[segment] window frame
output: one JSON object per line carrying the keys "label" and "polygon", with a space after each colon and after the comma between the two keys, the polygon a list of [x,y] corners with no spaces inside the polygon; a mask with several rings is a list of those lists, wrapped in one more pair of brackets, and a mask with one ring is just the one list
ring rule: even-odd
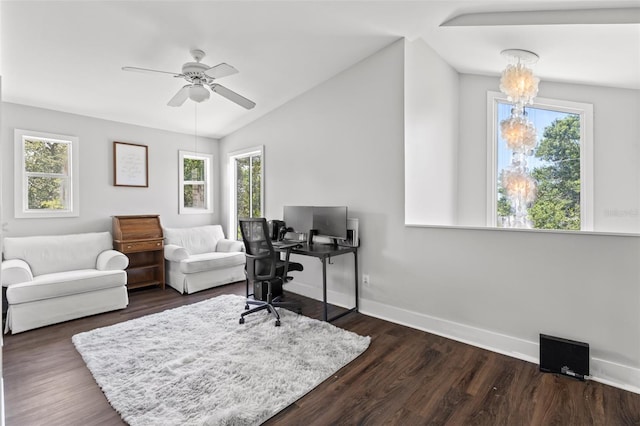
{"label": "window frame", "polygon": [[[189,151],[179,150],[179,162],[178,166],[179,174],[179,214],[210,214],[214,212],[213,203],[213,162],[214,158],[212,154],[201,153]],[[205,188],[205,208],[198,208],[188,207],[184,205],[184,185],[193,183],[199,183],[204,182]],[[190,159],[205,160],[204,173],[204,181],[189,181],[184,179],[184,162],[185,158]]]}
{"label": "window frame", "polygon": [[[14,133],[14,214],[16,218],[45,218],[78,217],[80,213],[79,208],[79,138],[75,136],[33,131],[15,128]],[[70,146],[68,163],[70,167],[68,175],[69,187],[69,208],[57,210],[47,209],[29,209],[28,202],[28,178],[30,173],[26,171],[25,156],[25,138],[30,138],[65,143]]]}
{"label": "window frame", "polygon": [[264,216],[265,197],[264,199],[265,187],[265,159],[264,144],[235,151],[228,153],[228,157],[229,195],[229,204],[230,208],[229,213],[229,239],[233,234],[233,238],[238,239],[236,231],[238,222],[237,211],[237,196],[236,192],[237,184],[237,176],[235,162],[238,159],[259,155],[261,159],[261,168],[260,177],[261,181],[260,194],[260,210]]}
{"label": "window frame", "polygon": [[[593,105],[579,102],[555,99],[536,97],[531,105],[527,105],[528,108],[536,108],[575,114],[580,117],[580,135],[581,139],[580,148],[580,195],[581,231],[594,231],[594,182],[593,147]],[[488,227],[497,228],[497,189],[498,185],[497,166],[497,151],[499,127],[498,120],[498,103],[512,104],[502,92],[487,91],[487,208],[486,215]],[[565,230],[558,229],[554,231],[573,232]]]}

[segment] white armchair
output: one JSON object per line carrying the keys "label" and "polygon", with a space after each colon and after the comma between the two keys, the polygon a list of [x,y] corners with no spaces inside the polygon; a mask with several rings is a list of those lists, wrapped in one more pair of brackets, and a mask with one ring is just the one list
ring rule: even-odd
{"label": "white armchair", "polygon": [[2,286],[6,287],[6,295],[8,306],[5,332],[11,331],[17,333],[31,329],[99,313],[125,308],[128,304],[126,267],[129,259],[123,254],[112,249],[112,238],[109,232],[91,233],[49,236],[9,237],[4,239],[2,270]]}
{"label": "white armchair", "polygon": [[164,255],[166,260],[165,265],[165,271],[166,283],[181,293],[189,294],[206,289],[230,283],[245,280],[244,270],[245,264],[244,246],[242,242],[226,239],[220,225],[206,225],[197,227],[181,228],[163,228],[165,240]]}

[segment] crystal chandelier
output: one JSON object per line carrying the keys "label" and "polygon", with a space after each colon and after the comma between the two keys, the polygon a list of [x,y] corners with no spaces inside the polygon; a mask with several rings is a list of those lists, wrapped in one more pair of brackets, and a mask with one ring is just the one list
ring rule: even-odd
{"label": "crystal chandelier", "polygon": [[526,114],[524,111],[520,112],[516,112],[512,111],[512,115],[507,119],[502,121],[500,125],[502,137],[507,144],[508,148],[514,151],[521,150],[526,152],[531,150],[537,145],[535,125],[526,118]]}
{"label": "crystal chandelier", "polygon": [[525,64],[532,64],[538,61],[538,55],[529,51],[517,49],[508,49],[501,52],[502,55],[508,58],[511,62],[502,73],[500,83],[500,90],[506,95],[508,100],[517,105],[523,106],[526,104],[531,104],[538,92],[539,78],[535,77],[531,69],[527,68]]}
{"label": "crystal chandelier", "polygon": [[537,187],[535,181],[528,172],[527,157],[531,156],[537,144],[537,135],[535,127],[526,117],[525,104],[531,104],[538,92],[539,78],[535,77],[530,69],[525,66],[526,63],[535,63],[538,57],[535,53],[523,50],[509,49],[500,53],[513,61],[503,71],[500,82],[500,89],[507,97],[508,101],[514,104],[509,118],[500,122],[501,135],[512,152],[511,165],[503,171],[501,177],[501,184],[511,205],[511,215],[508,222],[510,227],[525,228],[531,228],[532,224],[528,216],[528,207],[535,201],[537,194]]}
{"label": "crystal chandelier", "polygon": [[502,184],[509,196],[516,199],[520,204],[525,204],[535,201],[537,189],[535,181],[528,173],[516,170],[505,170],[502,176]]}

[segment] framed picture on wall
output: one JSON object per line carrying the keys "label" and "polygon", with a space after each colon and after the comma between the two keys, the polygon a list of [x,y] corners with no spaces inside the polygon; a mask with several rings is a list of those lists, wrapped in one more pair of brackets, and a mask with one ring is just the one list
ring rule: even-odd
{"label": "framed picture on wall", "polygon": [[141,187],[148,187],[148,147],[143,145],[114,141],[113,149],[114,167],[114,186]]}

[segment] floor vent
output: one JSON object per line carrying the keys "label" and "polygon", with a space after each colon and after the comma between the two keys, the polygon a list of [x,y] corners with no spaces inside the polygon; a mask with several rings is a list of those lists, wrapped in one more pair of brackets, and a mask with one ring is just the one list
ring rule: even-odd
{"label": "floor vent", "polygon": [[582,380],[588,379],[589,374],[589,345],[585,343],[547,335],[540,333],[540,371],[559,374]]}

